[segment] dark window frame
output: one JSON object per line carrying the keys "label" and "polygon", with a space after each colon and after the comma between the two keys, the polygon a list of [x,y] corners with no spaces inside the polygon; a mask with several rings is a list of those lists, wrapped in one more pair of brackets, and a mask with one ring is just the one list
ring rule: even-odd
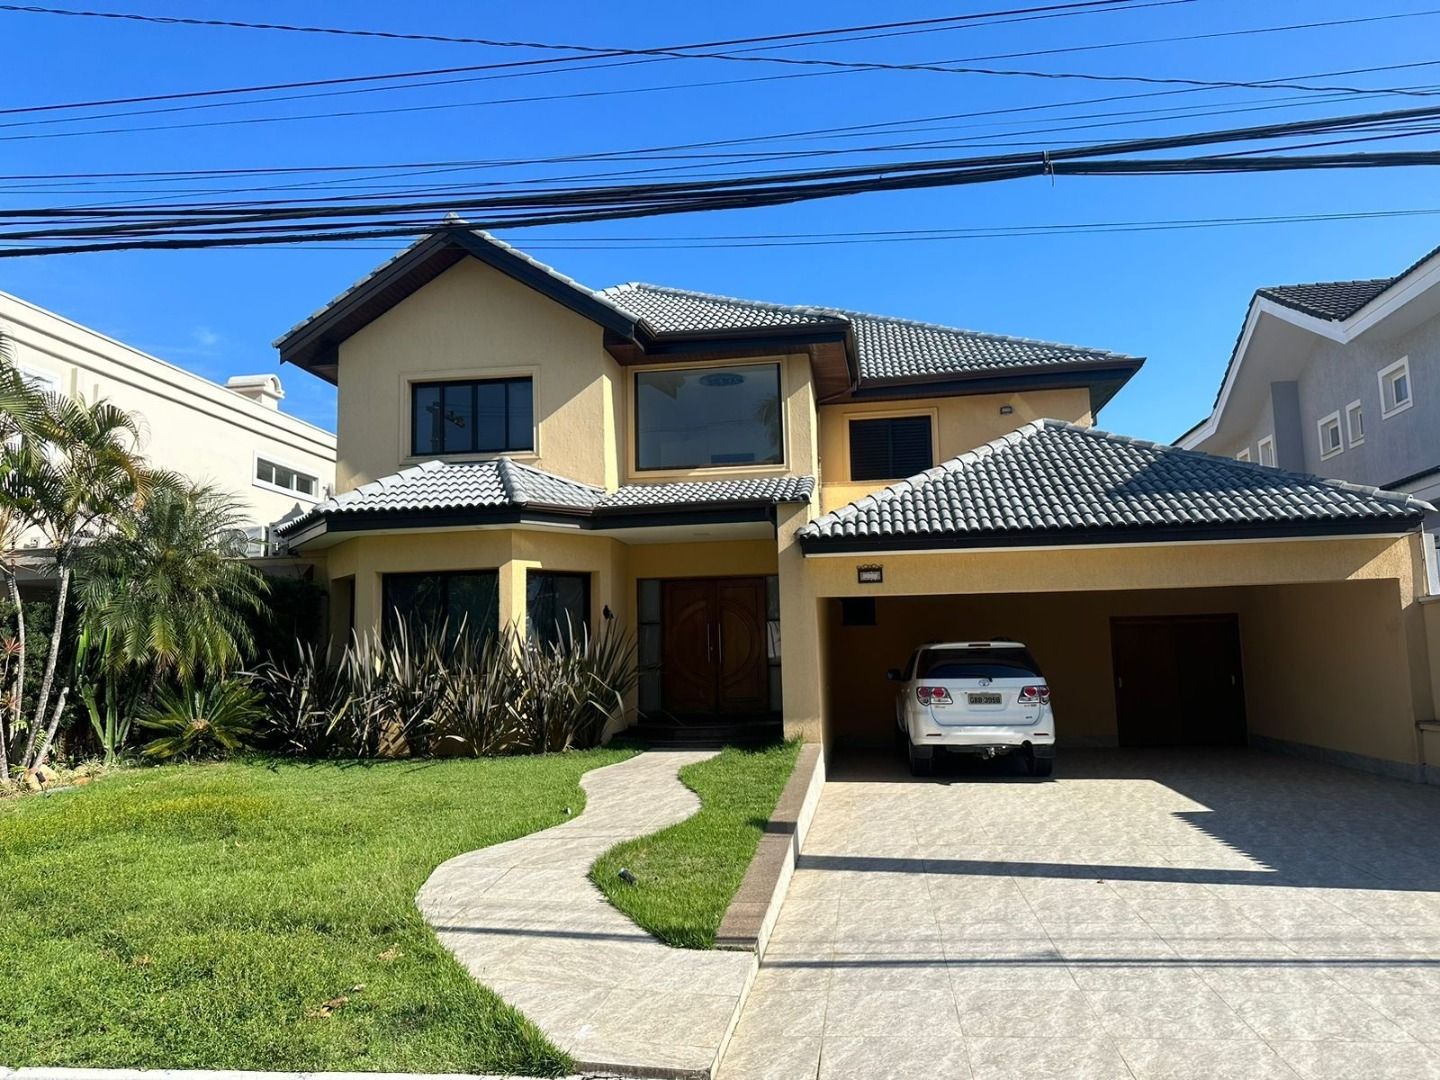
{"label": "dark window frame", "polygon": [[[497,633],[500,628],[499,595],[499,568],[482,568],[460,570],[381,573],[382,608],[381,619],[382,637],[392,631],[398,620],[410,618],[411,613],[402,612],[391,601],[391,587],[402,582],[423,578],[439,579],[443,587],[442,598],[439,605],[442,611],[448,610],[450,585],[456,578],[487,576],[493,581],[495,593],[495,625],[484,627],[480,632],[484,634]],[[458,627],[447,626],[448,632],[453,635],[458,633]],[[467,625],[467,631],[474,633],[476,628]]]}
{"label": "dark window frame", "polygon": [[[475,378],[415,381],[410,383],[410,445],[412,457],[432,457],[498,453],[535,452],[535,400],[534,377],[530,375],[491,378]],[[420,447],[420,425],[417,421],[417,398],[422,391],[434,389],[440,391],[442,403],[445,390],[467,386],[470,390],[470,445],[464,449],[429,449]],[[479,426],[474,421],[478,411],[477,393],[479,387],[500,385],[505,388],[504,445],[492,447],[478,446]],[[513,415],[511,386],[524,383],[529,389],[529,421],[524,427],[525,435],[523,446],[512,442]]]}
{"label": "dark window frame", "polygon": [[[716,365],[677,365],[634,371],[631,383],[632,420],[631,431],[634,445],[633,462],[635,471],[652,473],[767,468],[783,468],[788,462],[786,398],[782,364],[778,361],[762,361],[757,363],[733,362]],[[779,413],[779,427],[777,445],[778,458],[774,461],[760,462],[725,462],[676,465],[645,466],[641,464],[640,400],[641,378],[659,371],[689,372],[714,372],[742,368],[769,368],[774,371],[777,406]]]}
{"label": "dark window frame", "polygon": [[526,631],[528,635],[550,644],[560,637],[560,627],[556,624],[554,640],[544,631],[537,632],[534,620],[530,613],[531,593],[530,588],[532,579],[539,577],[578,579],[582,581],[584,590],[584,612],[582,622],[585,631],[589,633],[593,616],[593,576],[590,572],[549,570],[544,568],[528,568],[526,576]]}
{"label": "dark window frame", "polygon": [[[935,419],[932,413],[908,413],[903,415],[877,416],[852,416],[847,419],[847,442],[849,478],[852,482],[867,482],[903,479],[935,467]],[[896,466],[895,427],[896,423],[923,421],[926,429],[926,463],[918,467]],[[884,464],[879,470],[857,468],[855,429],[856,425],[885,425],[887,443]]]}

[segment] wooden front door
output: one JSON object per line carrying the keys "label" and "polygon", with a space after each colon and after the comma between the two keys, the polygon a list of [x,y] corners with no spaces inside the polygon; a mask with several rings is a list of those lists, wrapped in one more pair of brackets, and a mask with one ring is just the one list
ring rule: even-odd
{"label": "wooden front door", "polygon": [[1246,728],[1238,619],[1232,614],[1146,618],[1115,618],[1111,622],[1119,741],[1122,746],[1244,745]]}
{"label": "wooden front door", "polygon": [[756,715],[768,712],[768,668],[765,619],[766,597],[764,578],[675,579],[663,582],[662,694],[664,710],[679,718],[702,718],[720,715]]}

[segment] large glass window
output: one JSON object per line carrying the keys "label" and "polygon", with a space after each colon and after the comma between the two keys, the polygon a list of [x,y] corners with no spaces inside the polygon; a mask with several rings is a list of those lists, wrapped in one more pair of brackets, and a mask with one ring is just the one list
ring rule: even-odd
{"label": "large glass window", "polygon": [[533,450],[533,381],[526,377],[494,380],[414,383],[412,387],[412,452],[413,456]]}
{"label": "large glass window", "polygon": [[718,368],[654,370],[636,373],[636,419],[637,465],[638,469],[681,469],[724,466],[777,464],[783,461],[782,413],[778,364],[764,364]]}
{"label": "large glass window", "polygon": [[531,638],[551,644],[581,636],[588,627],[590,614],[590,575],[579,573],[561,573],[531,570],[527,576],[527,629]]}
{"label": "large glass window", "polygon": [[318,478],[265,458],[256,458],[256,480],[261,484],[280,488],[313,498],[318,494]]}
{"label": "large glass window", "polygon": [[912,476],[933,467],[931,417],[927,415],[850,420],[849,424],[850,480],[857,481],[900,479]]}
{"label": "large glass window", "polygon": [[464,630],[469,636],[481,636],[498,630],[498,576],[495,570],[453,572],[385,574],[383,580],[384,628],[389,633],[401,620],[414,633],[433,632],[443,626],[452,641]]}

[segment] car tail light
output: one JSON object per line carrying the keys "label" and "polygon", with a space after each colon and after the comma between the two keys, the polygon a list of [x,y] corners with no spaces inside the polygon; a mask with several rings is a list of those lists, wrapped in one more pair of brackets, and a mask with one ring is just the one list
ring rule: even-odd
{"label": "car tail light", "polygon": [[920,704],[951,704],[952,700],[949,693],[944,687],[934,686],[918,686],[915,691],[917,699]]}
{"label": "car tail light", "polygon": [[1023,704],[1049,704],[1051,695],[1050,688],[1044,684],[1023,686],[1020,690],[1019,701]]}

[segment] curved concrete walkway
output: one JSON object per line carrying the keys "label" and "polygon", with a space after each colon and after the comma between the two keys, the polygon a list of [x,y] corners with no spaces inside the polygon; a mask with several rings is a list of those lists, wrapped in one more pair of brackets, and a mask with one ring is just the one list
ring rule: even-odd
{"label": "curved concrete walkway", "polygon": [[456,857],[437,868],[417,895],[417,905],[442,942],[475,977],[532,1020],[555,1045],[572,1055],[581,1071],[679,1077],[710,1077],[732,1027],[756,963],[752,954],[671,949],[616,910],[586,877],[596,858],[621,841],[657,832],[696,813],[700,800],[677,779],[679,769],[714,755],[708,752],[648,752],[582,776],[588,805],[576,819],[531,835]]}

